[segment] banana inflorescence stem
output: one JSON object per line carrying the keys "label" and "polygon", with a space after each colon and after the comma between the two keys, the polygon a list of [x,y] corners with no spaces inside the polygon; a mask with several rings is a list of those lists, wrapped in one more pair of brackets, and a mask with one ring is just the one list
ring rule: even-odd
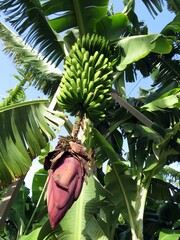
{"label": "banana inflorescence stem", "polygon": [[78,136],[78,132],[79,133],[81,126],[82,128],[82,124],[84,116],[84,115],[80,113],[78,113],[75,118],[75,122],[73,127],[72,134],[71,135],[75,138],[79,137]]}

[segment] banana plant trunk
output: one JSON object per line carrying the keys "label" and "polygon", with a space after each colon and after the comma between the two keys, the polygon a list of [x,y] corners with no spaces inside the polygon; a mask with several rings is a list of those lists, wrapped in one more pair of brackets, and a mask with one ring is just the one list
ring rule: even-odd
{"label": "banana plant trunk", "polygon": [[144,182],[142,182],[141,177],[142,177],[140,173],[139,176],[137,178],[137,192],[135,206],[134,205],[135,213],[135,217],[133,220],[133,227],[130,223],[131,227],[132,240],[142,240],[144,239],[143,234],[143,223],[144,213],[146,201],[148,191],[151,179],[151,177],[150,177]]}

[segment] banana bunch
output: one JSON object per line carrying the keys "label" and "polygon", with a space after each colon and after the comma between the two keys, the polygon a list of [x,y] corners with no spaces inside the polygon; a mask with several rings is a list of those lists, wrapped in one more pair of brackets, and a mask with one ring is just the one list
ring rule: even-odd
{"label": "banana bunch", "polygon": [[85,114],[92,122],[98,122],[104,119],[105,115],[104,110],[107,106],[111,97],[112,73],[113,73],[112,52],[110,48],[109,43],[105,38],[96,34],[91,35],[87,34],[78,39],[73,46],[68,56],[66,57],[64,65],[65,72],[61,81],[60,86],[60,93],[58,97],[58,103],[68,112],[72,115],[75,115],[79,113],[83,115]]}

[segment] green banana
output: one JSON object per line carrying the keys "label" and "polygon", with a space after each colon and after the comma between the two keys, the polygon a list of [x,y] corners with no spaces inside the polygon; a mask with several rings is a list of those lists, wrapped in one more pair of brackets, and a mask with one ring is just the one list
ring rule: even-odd
{"label": "green banana", "polygon": [[62,91],[59,97],[58,95],[58,99],[57,97],[59,103],[61,103],[61,105],[72,105],[72,98],[70,98],[63,92]]}
{"label": "green banana", "polygon": [[88,107],[90,102],[93,100],[94,94],[95,93],[92,92],[88,93],[88,94],[86,98],[83,103],[85,109],[86,108]]}
{"label": "green banana", "polygon": [[105,59],[104,54],[101,54],[96,62],[94,66],[95,70],[101,68],[103,65],[104,59],[104,57]]}
{"label": "green banana", "polygon": [[[63,90],[62,88],[62,93],[63,91],[65,95],[70,99],[72,99],[76,102],[78,102],[78,95],[74,93],[73,89],[72,88],[64,88]],[[70,90],[72,89],[72,91]]]}
{"label": "green banana", "polygon": [[96,34],[91,35],[88,33],[77,40],[73,45],[71,50],[65,60],[64,66],[65,72],[62,79],[60,85],[60,89],[61,91],[57,101],[63,106],[66,111],[73,115],[78,113],[85,114],[93,121],[101,121],[105,117],[104,110],[109,103],[108,102],[111,97],[111,88],[113,77],[112,64],[110,60],[112,55],[112,52],[110,48],[109,43],[105,38]]}
{"label": "green banana", "polygon": [[[74,57],[73,56],[71,63],[72,65],[77,66],[75,65],[80,64],[80,62],[78,58]],[[66,62],[65,63],[66,65]]]}
{"label": "green banana", "polygon": [[92,101],[89,105],[88,109],[93,109],[93,110],[97,108],[101,105],[101,103],[94,101]]}
{"label": "green banana", "polygon": [[94,80],[94,84],[95,88],[104,82],[102,81],[101,77],[99,77]]}
{"label": "green banana", "polygon": [[74,75],[70,69],[71,68],[67,68],[66,70],[66,74],[71,78],[75,78]]}
{"label": "green banana", "polygon": [[75,105],[73,109],[71,110],[70,115],[73,116],[74,116],[80,112],[80,106],[79,105]]}
{"label": "green banana", "polygon": [[98,51],[94,51],[96,52],[93,54],[93,65],[94,67],[100,55]]}
{"label": "green banana", "polygon": [[105,96],[104,94],[99,94],[96,100],[96,102],[102,102],[104,100]]}
{"label": "green banana", "polygon": [[79,94],[78,93],[79,97],[83,98],[82,97],[81,93],[82,89],[81,84],[81,81],[82,83],[81,78],[78,78],[76,79],[77,91]]}
{"label": "green banana", "polygon": [[84,66],[84,70],[87,74],[88,73],[89,65],[89,63],[87,61]]}
{"label": "green banana", "polygon": [[83,56],[82,63],[83,67],[85,63],[88,62],[89,62],[89,56],[90,58],[89,53],[89,51],[86,51]]}
{"label": "green banana", "polygon": [[102,71],[100,70],[96,71],[95,70],[94,79],[100,78],[99,77],[102,73]]}
{"label": "green banana", "polygon": [[65,73],[63,79],[62,77],[61,83],[62,81],[64,85],[61,87],[63,88],[66,83],[66,81],[69,82],[69,83],[72,87],[73,91],[74,89],[74,92],[77,87],[75,79],[70,77],[69,76],[67,73]]}
{"label": "green banana", "polygon": [[75,57],[77,57],[81,62],[83,58],[83,53],[78,49],[75,49],[74,52]]}
{"label": "green banana", "polygon": [[89,93],[93,91],[94,89],[94,81],[90,81],[88,87],[88,91]]}
{"label": "green banana", "polygon": [[[109,71],[109,72],[105,74],[101,77],[101,81],[105,83],[108,81],[109,84],[109,75],[113,73],[113,71]],[[112,82],[112,81],[111,80],[111,82]]]}
{"label": "green banana", "polygon": [[66,56],[65,62],[67,66],[68,64],[70,66],[72,63],[72,58],[70,56]]}
{"label": "green banana", "polygon": [[88,35],[83,35],[81,39],[80,37],[78,40],[78,42],[81,46],[85,46],[86,44],[86,36]]}
{"label": "green banana", "polygon": [[94,68],[93,67],[89,67],[87,72],[88,72],[87,80],[88,79],[90,81],[92,81],[94,74]]}
{"label": "green banana", "polygon": [[75,66],[73,65],[70,66],[70,70],[76,78],[77,76],[78,78],[77,70]]}
{"label": "green banana", "polygon": [[[89,82],[87,78],[82,78],[84,79],[81,79],[82,88],[83,94],[83,98],[84,100],[87,96],[87,94]],[[86,92],[85,90],[86,88]]]}
{"label": "green banana", "polygon": [[99,36],[97,34],[95,35],[94,36],[94,37],[92,41],[92,52],[95,52],[98,48],[99,47],[97,43],[98,43]]}
{"label": "green banana", "polygon": [[87,109],[87,117],[89,117],[89,119],[93,122],[97,124],[99,122],[103,120],[104,120],[105,116],[104,112],[99,110],[93,110],[95,109],[91,110],[93,109]]}
{"label": "green banana", "polygon": [[94,56],[92,55],[90,55],[89,60],[89,65],[92,66],[93,66],[94,58]]}

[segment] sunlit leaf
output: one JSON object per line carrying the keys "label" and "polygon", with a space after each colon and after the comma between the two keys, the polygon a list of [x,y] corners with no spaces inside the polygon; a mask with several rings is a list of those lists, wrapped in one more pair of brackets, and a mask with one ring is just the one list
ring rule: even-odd
{"label": "sunlit leaf", "polygon": [[[169,41],[161,35],[159,34],[151,34],[147,35],[143,35],[135,36],[124,38],[118,42],[122,50],[121,60],[120,65],[116,68],[120,71],[124,70],[128,64],[135,62],[146,56],[151,52],[153,52],[161,54],[165,54],[169,53],[172,49],[172,47]],[[161,45],[162,46],[164,47],[162,49]]]}
{"label": "sunlit leaf", "polygon": [[92,240],[108,240],[108,239],[103,230],[100,226],[96,219],[93,217],[92,217],[87,224],[86,229],[87,232],[91,239]]}
{"label": "sunlit leaf", "polygon": [[50,18],[49,22],[52,27],[56,32],[60,32],[71,29],[71,28],[78,27],[80,31],[81,35],[82,34],[94,31],[96,24],[99,20],[107,14],[108,0],[97,1],[93,0],[85,1],[86,2],[82,1],[79,0],[75,2],[71,0],[62,0],[60,3],[54,0],[52,1],[47,1],[42,5],[45,15],[50,16]]}
{"label": "sunlit leaf", "polygon": [[[113,194],[111,201],[114,201],[114,204],[117,205],[119,204],[121,209],[127,220],[131,221],[133,217],[134,213],[133,206],[132,208],[131,202],[134,200],[136,191],[136,186],[135,182],[131,177],[130,175],[125,175],[125,171],[127,170],[127,166],[126,165],[120,158],[116,153],[113,148],[99,132],[95,129],[93,129],[93,133],[96,140],[95,139],[96,145],[94,146],[99,146],[101,149],[101,151],[104,151],[110,161],[112,170],[108,173],[106,174],[105,179],[107,190]],[[123,209],[127,209],[124,212]],[[128,189],[125,185],[127,186],[128,183]]]}
{"label": "sunlit leaf", "polygon": [[168,239],[175,240],[179,240],[180,232],[180,230],[163,229],[162,229],[159,236],[158,240],[170,240]]}
{"label": "sunlit leaf", "polygon": [[179,161],[180,147],[180,122],[178,122],[178,123],[174,125],[172,129],[167,132],[169,133],[166,134],[164,139],[158,145],[154,145],[153,148],[154,155],[155,155],[159,162],[158,166],[157,167],[157,172],[159,167],[161,167],[169,162],[170,163],[177,161]]}
{"label": "sunlit leaf", "polygon": [[180,18],[180,13],[178,13],[176,17],[171,22],[165,26],[161,32],[161,33],[166,35],[172,33],[172,32],[174,33],[178,32],[176,33],[180,32],[180,24],[179,26]]}
{"label": "sunlit leaf", "polygon": [[57,117],[47,109],[44,105],[48,101],[44,100],[40,100],[38,101],[31,101],[29,102],[11,105],[0,109],[0,121],[1,125],[0,138],[0,180],[2,185],[9,183],[14,179],[23,175],[28,171],[31,165],[31,161],[36,157],[47,144],[50,140],[56,136],[54,132],[51,128],[52,127],[56,129],[65,122],[62,119]]}
{"label": "sunlit leaf", "polygon": [[113,39],[119,38],[122,33],[123,35],[123,33],[127,27],[129,22],[128,19],[127,15],[126,15],[122,13],[120,13],[110,16],[103,17],[98,23],[97,22],[96,29],[97,33],[104,36],[108,39],[112,40]]}
{"label": "sunlit leaf", "polygon": [[180,102],[179,98],[180,94],[180,89],[178,88],[174,88],[174,89],[167,92],[157,99],[149,103],[142,106],[142,109],[144,109],[148,111],[155,111],[159,110],[162,111],[167,108],[175,108],[175,107],[179,108],[180,106]]}
{"label": "sunlit leaf", "polygon": [[4,52],[9,56],[13,58],[14,62],[19,68],[23,66],[25,68],[21,72],[21,78],[25,81],[30,83],[28,84],[33,84],[38,90],[42,90],[46,94],[53,94],[56,90],[61,78],[61,73],[60,69],[56,68],[51,62],[48,62],[46,58],[36,50],[26,43],[18,36],[11,31],[4,25],[0,23],[0,37],[4,44]]}
{"label": "sunlit leaf", "polygon": [[22,236],[18,239],[21,240],[27,240],[38,239],[38,238],[41,228],[38,228],[36,229],[29,234],[24,236]]}
{"label": "sunlit leaf", "polygon": [[93,133],[93,143],[95,148],[97,148],[97,151],[100,151],[100,154],[105,155],[106,155],[106,159],[108,159],[112,162],[110,163],[117,163],[121,164],[123,169],[125,170],[126,169],[126,165],[124,163],[120,162],[120,158],[121,158],[114,150],[113,148],[107,141],[100,133],[99,131],[94,128],[92,131]]}
{"label": "sunlit leaf", "polygon": [[7,19],[20,35],[24,33],[25,35],[25,39],[28,43],[33,45],[33,47],[39,45],[39,51],[46,57],[53,62],[56,62],[57,66],[61,62],[64,57],[64,53],[62,45],[60,43],[61,39],[53,30],[50,26],[45,15],[43,14],[41,5],[39,1],[35,1],[29,0],[25,1],[21,0],[13,1],[15,0],[10,0],[6,1],[0,1],[0,10],[6,14],[8,14]]}
{"label": "sunlit leaf", "polygon": [[48,176],[48,172],[43,169],[38,170],[40,171],[35,172],[33,179],[32,188],[32,198],[35,204],[36,202],[37,204],[37,200],[38,201],[42,191],[45,183]]}
{"label": "sunlit leaf", "polygon": [[118,208],[121,213],[123,216],[127,221],[131,221],[135,216],[135,212],[132,206],[132,202],[134,202],[136,197],[136,183],[132,178],[130,175],[127,175],[123,174],[123,171],[120,165],[114,165],[114,166],[110,172],[106,174],[105,179],[106,188],[110,193],[111,191],[112,196],[110,196],[110,200],[114,203],[116,208]]}

